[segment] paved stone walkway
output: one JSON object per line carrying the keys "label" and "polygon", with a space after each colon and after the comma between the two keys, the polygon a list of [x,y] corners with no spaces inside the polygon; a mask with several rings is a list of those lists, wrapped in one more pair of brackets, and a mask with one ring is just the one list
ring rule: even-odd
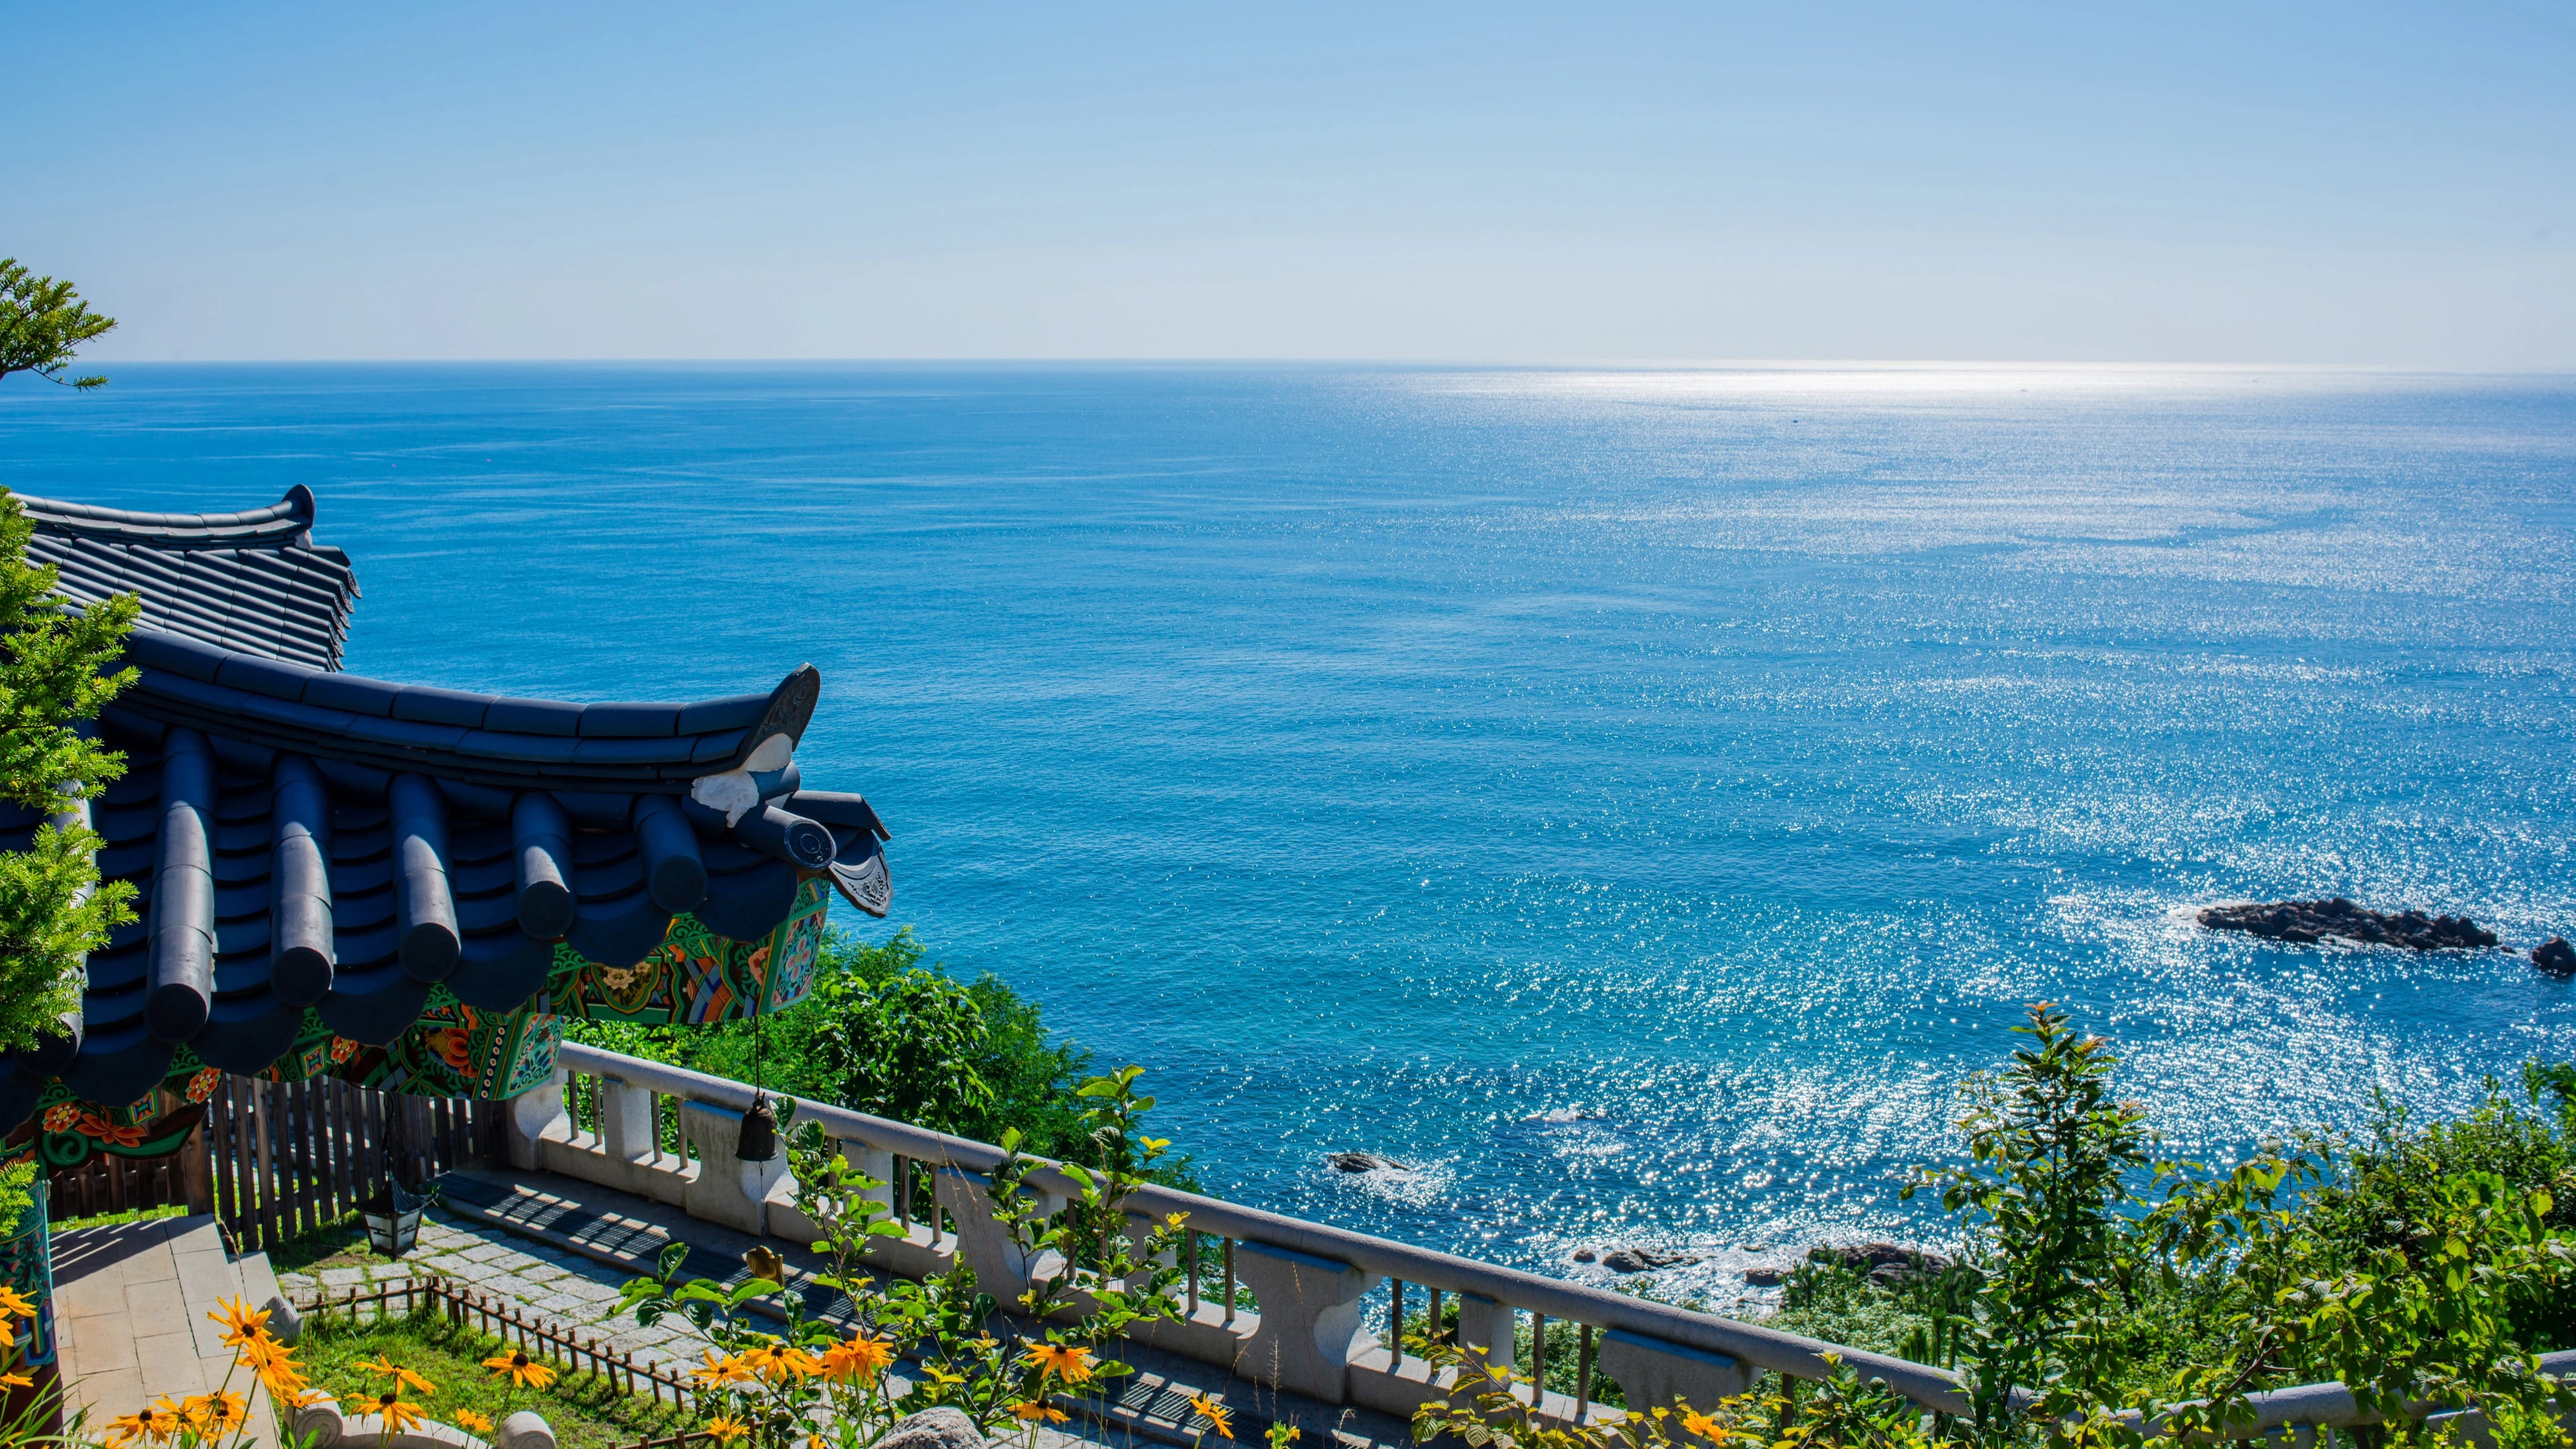
{"label": "paved stone walkway", "polygon": [[278,1285],[299,1303],[320,1295],[335,1299],[427,1272],[464,1287],[504,1297],[561,1324],[582,1328],[585,1339],[595,1330],[601,1341],[651,1363],[690,1365],[698,1361],[695,1338],[685,1327],[669,1321],[647,1329],[614,1313],[623,1283],[635,1275],[631,1270],[613,1268],[549,1245],[520,1238],[434,1207],[424,1219],[417,1249],[402,1262],[277,1274]]}

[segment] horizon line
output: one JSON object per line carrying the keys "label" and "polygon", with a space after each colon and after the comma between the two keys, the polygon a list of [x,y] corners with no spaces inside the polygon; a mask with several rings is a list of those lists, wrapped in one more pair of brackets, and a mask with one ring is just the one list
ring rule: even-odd
{"label": "horizon line", "polygon": [[2240,372],[2259,371],[2533,377],[2576,375],[2576,362],[2548,365],[2468,367],[2396,362],[2197,361],[2065,359],[1863,358],[1642,358],[1497,360],[1296,356],[1159,355],[1151,356],[825,356],[717,357],[649,356],[460,357],[333,356],[214,358],[102,358],[82,360],[80,367],[424,366],[654,366],[727,367],[829,366],[990,367],[1033,366],[1096,367],[1324,367],[1509,371],[1748,371],[1908,370],[2003,371],[2007,370]]}

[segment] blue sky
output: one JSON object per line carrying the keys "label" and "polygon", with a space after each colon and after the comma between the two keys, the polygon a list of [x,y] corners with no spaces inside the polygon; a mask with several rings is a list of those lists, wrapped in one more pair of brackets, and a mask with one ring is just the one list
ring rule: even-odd
{"label": "blue sky", "polygon": [[372,357],[1303,357],[1545,361],[1836,358],[2368,363],[2474,369],[2576,367],[2576,9],[2555,3],[2386,6],[1416,6],[1172,7],[483,5],[7,6],[14,139],[0,162],[0,252],[73,280],[124,323],[97,359]]}

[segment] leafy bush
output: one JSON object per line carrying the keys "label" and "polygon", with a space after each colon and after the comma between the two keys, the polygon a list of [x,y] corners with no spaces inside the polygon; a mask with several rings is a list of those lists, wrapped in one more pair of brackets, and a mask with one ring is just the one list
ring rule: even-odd
{"label": "leafy bush", "polygon": [[1524,1402],[1531,1375],[1494,1367],[1441,1333],[1407,1341],[1462,1372],[1462,1394],[1417,1413],[1416,1434],[1535,1449],[1798,1449],[1826,1445],[1927,1449],[2168,1444],[2241,1436],[2250,1424],[2249,1395],[2284,1384],[2339,1380],[2380,1423],[2349,1435],[2363,1449],[2451,1441],[2457,1433],[2422,1421],[2428,1411],[2482,1409],[2494,1443],[2513,1449],[2563,1449],[2576,1386],[2542,1372],[2537,1353],[2567,1343],[2576,1306],[2575,1068],[2531,1067],[2517,1096],[2492,1085],[2478,1109],[2459,1122],[2420,1125],[2387,1104],[2361,1135],[2313,1134],[2217,1168],[2160,1159],[2142,1111],[2112,1094],[2115,1055],[2046,1003],[2034,1007],[2009,1064],[1961,1085],[1965,1164],[1918,1171],[1903,1191],[1936,1190],[1963,1239],[1956,1265],[1882,1286],[1836,1262],[1812,1261],[1792,1277],[1773,1325],[1955,1369],[1972,1410],[1963,1420],[1921,1415],[1874,1381],[1863,1384],[1839,1363],[1805,1395],[1773,1390],[1598,1428],[1537,1422]]}
{"label": "leafy bush", "polygon": [[[874,946],[838,930],[828,934],[820,954],[818,983],[805,1001],[761,1023],[662,1026],[568,1021],[571,1039],[788,1093],[988,1142],[1015,1130],[1027,1150],[1040,1155],[1101,1166],[1077,1086],[1092,1075],[1092,1055],[1047,1031],[1039,1008],[989,973],[964,983],[924,959],[926,951],[907,929]],[[1154,1179],[1187,1185],[1186,1162],[1157,1164]]]}

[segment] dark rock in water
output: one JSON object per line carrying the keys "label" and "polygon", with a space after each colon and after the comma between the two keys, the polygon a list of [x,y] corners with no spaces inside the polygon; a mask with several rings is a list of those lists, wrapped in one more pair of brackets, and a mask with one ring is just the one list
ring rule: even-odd
{"label": "dark rock in water", "polygon": [[1601,1258],[1602,1266],[1616,1274],[1636,1274],[1677,1266],[1687,1266],[1702,1261],[1702,1255],[1691,1253],[1632,1246],[1623,1246],[1610,1251]]}
{"label": "dark rock in water", "polygon": [[2243,932],[2292,943],[2312,943],[2329,936],[2360,943],[2397,945],[2423,950],[2496,946],[2498,938],[2467,917],[2425,916],[2421,911],[2379,912],[2339,897],[2328,900],[2292,901],[2206,908],[2198,913],[2198,922],[2208,929]]}
{"label": "dark rock in water", "polygon": [[1572,1260],[1579,1263],[1592,1263],[1596,1261],[1598,1256],[1593,1249],[1586,1248],[1575,1250],[1572,1256]]}
{"label": "dark rock in water", "polygon": [[1895,1286],[1911,1278],[1938,1276],[1954,1265],[1951,1257],[1927,1249],[1886,1242],[1875,1242],[1854,1246],[1820,1246],[1809,1251],[1808,1260],[1832,1265],[1863,1274],[1883,1286]]}
{"label": "dark rock in water", "polygon": [[1329,1154],[1327,1159],[1330,1166],[1339,1171],[1347,1173],[1359,1173],[1382,1170],[1393,1171],[1412,1171],[1409,1166],[1393,1159],[1363,1151],[1349,1151]]}
{"label": "dark rock in water", "polygon": [[1787,1277],[1787,1270],[1775,1264],[1749,1266],[1744,1273],[1744,1279],[1748,1286],[1759,1287],[1776,1287]]}
{"label": "dark rock in water", "polygon": [[2531,957],[2535,966],[2558,975],[2576,974],[2576,947],[2572,947],[2565,937],[2554,936],[2531,952]]}

